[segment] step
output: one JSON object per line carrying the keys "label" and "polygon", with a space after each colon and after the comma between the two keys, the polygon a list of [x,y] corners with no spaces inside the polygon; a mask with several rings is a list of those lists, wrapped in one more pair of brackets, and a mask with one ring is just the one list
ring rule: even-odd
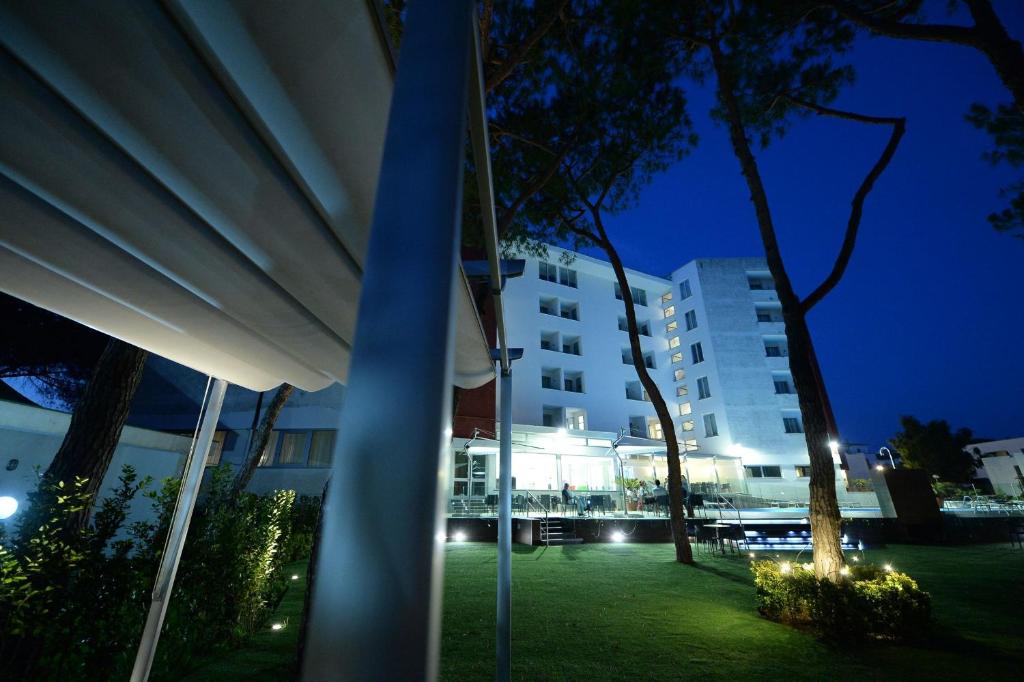
{"label": "step", "polygon": [[551,545],[556,545],[583,544],[583,539],[574,537],[572,538],[568,538],[552,539],[547,543]]}

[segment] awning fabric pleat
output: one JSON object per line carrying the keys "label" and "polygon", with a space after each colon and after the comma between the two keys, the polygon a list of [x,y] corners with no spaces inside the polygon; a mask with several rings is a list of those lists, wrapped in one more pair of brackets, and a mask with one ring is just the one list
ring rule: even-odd
{"label": "awning fabric pleat", "polygon": [[[0,286],[2,290],[201,371],[253,389],[264,390],[285,381],[311,391],[345,379],[357,313],[361,277],[391,93],[391,74],[374,16],[363,0],[294,0],[288,3],[191,1],[78,3],[3,1],[0,10],[0,150]],[[493,379],[493,365],[464,279],[457,284],[456,383],[469,389]],[[396,353],[412,333],[395,320]],[[402,283],[407,294],[415,294],[415,283]]]}

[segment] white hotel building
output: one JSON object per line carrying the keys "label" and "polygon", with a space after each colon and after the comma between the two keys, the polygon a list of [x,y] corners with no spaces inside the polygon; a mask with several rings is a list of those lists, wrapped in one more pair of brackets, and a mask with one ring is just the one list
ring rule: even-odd
{"label": "white hotel building", "polygon": [[[641,345],[651,373],[673,413],[677,437],[684,445],[690,484],[766,499],[792,502],[807,501],[809,462],[797,400],[788,366],[788,351],[780,305],[763,258],[695,259],[665,278],[627,270],[641,333]],[[611,492],[611,500],[621,499],[615,477],[665,478],[666,469],[660,424],[632,365],[624,309],[611,265],[578,253],[565,265],[562,249],[548,246],[548,259],[527,258],[523,277],[508,280],[503,295],[509,345],[524,348],[523,358],[513,365],[513,474],[516,489],[557,493],[565,481],[578,490]],[[496,492],[496,443],[485,434],[476,440],[455,442],[453,501]],[[844,474],[835,462],[839,499],[873,505],[862,493],[846,493]]]}

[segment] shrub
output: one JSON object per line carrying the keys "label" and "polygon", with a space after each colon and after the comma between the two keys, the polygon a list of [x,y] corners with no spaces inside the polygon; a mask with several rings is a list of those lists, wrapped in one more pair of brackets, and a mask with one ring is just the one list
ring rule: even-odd
{"label": "shrub", "polygon": [[884,570],[870,565],[850,567],[849,574],[839,581],[819,580],[809,568],[788,562],[758,561],[750,565],[754,576],[758,611],[769,620],[810,627],[823,637],[831,639],[853,640],[875,638],[898,640],[916,639],[926,633],[930,614],[930,596],[921,590],[913,579],[902,573]]}
{"label": "shrub", "polygon": [[[66,521],[92,501],[80,479],[71,486],[42,484],[14,537],[3,539],[0,548],[0,668],[14,679],[59,680],[90,679],[128,679],[150,601],[153,582],[180,482],[168,478],[158,490],[148,491],[149,480],[138,481],[134,469],[125,466],[115,491],[92,516],[91,523],[68,534]],[[294,519],[308,515],[309,502],[297,510],[293,491],[279,491],[264,497],[244,493],[237,499],[230,497],[231,469],[227,465],[214,471],[196,505],[150,679],[177,679],[192,659],[234,644],[259,628],[287,588],[283,568],[294,548]],[[151,498],[157,521],[123,527],[129,505],[139,492]]]}

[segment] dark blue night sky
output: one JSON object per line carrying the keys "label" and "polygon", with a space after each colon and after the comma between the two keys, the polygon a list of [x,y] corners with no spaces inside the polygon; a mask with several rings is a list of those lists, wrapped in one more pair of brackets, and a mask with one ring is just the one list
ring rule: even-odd
{"label": "dark blue night sky", "polygon": [[[868,199],[856,251],[842,283],[809,314],[812,331],[844,441],[879,445],[898,430],[900,414],[947,419],[954,427],[968,426],[980,437],[1024,436],[1024,241],[993,231],[984,216],[1003,205],[997,190],[1016,177],[1009,167],[993,167],[980,157],[990,140],[963,119],[972,101],[992,105],[1011,99],[986,59],[973,49],[952,45],[862,37],[849,59],[857,70],[857,82],[834,103],[835,107],[879,115],[904,115],[908,129],[895,158]],[[662,276],[694,258],[759,255],[763,252],[747,190],[724,129],[709,120],[713,94],[709,88],[690,92],[691,110],[701,139],[697,151],[646,188],[638,207],[609,220],[610,233],[628,267]],[[789,273],[801,295],[806,295],[829,271],[839,248],[853,193],[884,147],[890,128],[810,117],[795,124],[786,138],[758,154]],[[1006,25],[1018,38],[1024,34],[1024,3],[1013,0],[995,4]]]}

